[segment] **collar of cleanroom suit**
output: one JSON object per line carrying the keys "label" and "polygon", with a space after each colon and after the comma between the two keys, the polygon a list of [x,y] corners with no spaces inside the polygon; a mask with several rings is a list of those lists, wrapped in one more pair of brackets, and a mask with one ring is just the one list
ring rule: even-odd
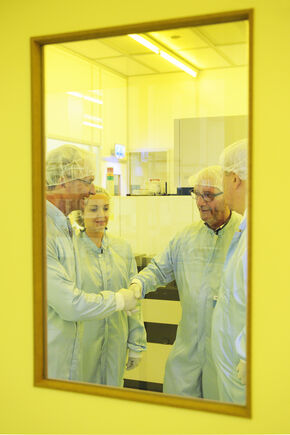
{"label": "collar of cleanroom suit", "polygon": [[84,320],[103,318],[115,312],[116,308],[115,294],[111,291],[104,291],[99,294],[85,293],[80,286],[80,270],[79,266],[80,260],[74,247],[74,234],[70,235],[70,230],[66,216],[56,207],[47,200],[46,208],[47,212],[46,224],[47,260],[47,343],[48,364],[47,371],[49,378],[78,380],[80,369],[80,349],[83,325]]}
{"label": "collar of cleanroom suit", "polygon": [[[81,369],[80,376],[80,381],[117,386],[122,386],[127,354],[128,349],[139,353],[146,349],[146,334],[139,301],[139,310],[128,317],[125,311],[114,312],[110,317],[83,322],[83,333],[80,354]],[[80,266],[80,276],[81,286],[87,293],[98,293],[109,287],[113,291],[128,287],[131,279],[137,272],[136,262],[129,244],[122,239],[110,235],[105,231],[101,247],[97,247],[85,232],[81,232],[75,237],[76,249],[81,259]]]}
{"label": "collar of cleanroom suit", "polygon": [[201,221],[189,225],[175,236],[169,243],[167,247],[161,254],[156,256],[149,265],[138,274],[137,278],[142,282],[143,296],[161,285],[176,280],[182,309],[182,316],[178,327],[176,339],[166,364],[163,391],[170,394],[186,395],[194,397],[202,397],[215,400],[218,398],[216,371],[212,360],[211,349],[211,327],[212,315],[220,283],[223,266],[231,240],[240,223],[242,217],[238,214],[233,212],[227,224],[216,233]]}
{"label": "collar of cleanroom suit", "polygon": [[213,358],[216,365],[218,378],[219,399],[224,402],[230,402],[244,405],[246,401],[246,387],[237,376],[237,366],[241,360],[246,361],[246,318],[247,286],[247,234],[246,225],[247,219],[246,213],[238,231],[235,234],[229,249],[224,267],[222,281],[217,303],[214,313],[212,325],[212,346]]}

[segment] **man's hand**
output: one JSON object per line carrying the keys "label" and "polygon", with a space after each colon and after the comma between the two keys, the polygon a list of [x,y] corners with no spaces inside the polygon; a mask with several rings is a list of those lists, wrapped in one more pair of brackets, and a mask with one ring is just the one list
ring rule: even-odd
{"label": "man's hand", "polygon": [[139,365],[141,361],[141,357],[136,357],[138,358],[132,357],[129,356],[128,359],[126,366],[127,371],[128,370],[131,370],[135,368]]}
{"label": "man's hand", "polygon": [[130,290],[133,290],[134,293],[136,298],[139,299],[143,298],[142,297],[142,288],[141,284],[136,282],[132,282],[129,287]]}
{"label": "man's hand", "polygon": [[240,361],[236,368],[237,372],[237,377],[240,379],[241,383],[245,385],[246,383],[246,361],[242,360],[240,360]]}
{"label": "man's hand", "polygon": [[124,304],[123,310],[128,311],[132,311],[136,307],[138,299],[135,296],[135,294],[133,290],[131,289],[122,289],[117,292],[117,293],[123,296]]}

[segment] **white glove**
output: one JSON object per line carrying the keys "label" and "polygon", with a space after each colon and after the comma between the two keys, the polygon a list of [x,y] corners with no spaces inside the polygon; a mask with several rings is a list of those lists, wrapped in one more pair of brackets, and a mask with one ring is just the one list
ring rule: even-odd
{"label": "white glove", "polygon": [[142,285],[139,280],[135,279],[133,279],[129,287],[129,289],[133,290],[136,298],[139,299],[143,298],[142,297]]}
{"label": "white glove", "polygon": [[126,366],[126,370],[131,370],[135,368],[139,365],[141,361],[141,357],[130,357],[129,355],[128,360]]}
{"label": "white glove", "polygon": [[138,300],[136,298],[133,290],[129,289],[122,289],[117,292],[117,293],[122,296],[124,301],[124,305],[123,310],[128,311],[132,311],[136,307],[137,303]]}
{"label": "white glove", "polygon": [[240,361],[236,368],[237,372],[237,376],[239,380],[240,379],[241,382],[244,386],[246,383],[246,361],[242,360],[240,360]]}
{"label": "white glove", "polygon": [[125,311],[126,313],[129,317],[136,313],[140,311],[140,307],[137,306],[136,308],[130,311],[129,310]]}

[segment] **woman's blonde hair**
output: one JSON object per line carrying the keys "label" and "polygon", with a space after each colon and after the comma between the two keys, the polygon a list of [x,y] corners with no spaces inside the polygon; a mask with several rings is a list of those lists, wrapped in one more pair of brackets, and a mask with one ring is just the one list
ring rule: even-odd
{"label": "woman's blonde hair", "polygon": [[[100,186],[96,186],[95,184],[94,188],[95,186],[96,195],[102,193],[107,196],[107,197],[111,202],[111,196],[108,191],[104,188]],[[88,200],[94,198],[95,195],[90,195],[90,197],[86,199]]]}

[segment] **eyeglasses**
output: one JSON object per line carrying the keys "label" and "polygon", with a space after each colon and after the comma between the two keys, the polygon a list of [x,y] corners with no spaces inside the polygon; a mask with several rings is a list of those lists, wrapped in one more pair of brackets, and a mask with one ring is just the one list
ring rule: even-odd
{"label": "eyeglasses", "polygon": [[94,179],[93,178],[89,180],[83,179],[75,179],[78,180],[87,184],[90,185],[94,182]]}
{"label": "eyeglasses", "polygon": [[192,189],[191,193],[190,191],[192,197],[197,200],[199,198],[197,197],[202,197],[205,202],[210,202],[214,200],[215,198],[216,197],[222,194],[223,194],[223,192],[215,193],[206,192],[202,194],[202,193],[199,192]]}

